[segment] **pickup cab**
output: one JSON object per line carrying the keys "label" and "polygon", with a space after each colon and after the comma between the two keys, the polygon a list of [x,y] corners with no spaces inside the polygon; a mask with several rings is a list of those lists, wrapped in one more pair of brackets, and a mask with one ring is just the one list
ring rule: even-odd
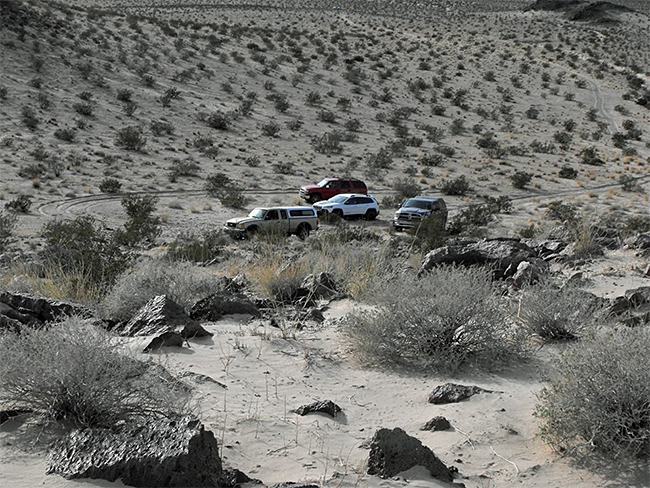
{"label": "pickup cab", "polygon": [[278,228],[290,235],[295,234],[302,240],[306,239],[309,235],[311,231],[317,230],[319,224],[318,217],[315,210],[311,207],[259,207],[254,209],[245,217],[234,218],[227,221],[224,226],[224,231],[231,236],[239,238],[244,238],[257,232],[274,228]]}
{"label": "pickup cab", "polygon": [[432,217],[440,220],[444,229],[446,224],[448,213],[446,205],[443,199],[438,197],[418,196],[409,199],[403,203],[400,209],[396,211],[393,220],[393,225],[396,231],[418,227],[423,219],[428,217]]}
{"label": "pickup cab", "polygon": [[299,192],[299,197],[312,204],[322,200],[327,200],[337,195],[345,193],[354,193],[367,195],[367,186],[363,181],[352,178],[326,178],[315,185],[302,186]]}

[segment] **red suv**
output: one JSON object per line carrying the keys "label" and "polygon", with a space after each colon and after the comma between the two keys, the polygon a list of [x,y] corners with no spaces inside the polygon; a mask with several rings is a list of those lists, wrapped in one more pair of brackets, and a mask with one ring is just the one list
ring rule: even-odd
{"label": "red suv", "polygon": [[346,193],[367,194],[367,186],[363,181],[352,178],[325,178],[316,185],[310,185],[301,187],[299,194],[301,198],[310,203],[314,203],[319,201],[328,199],[339,194]]}

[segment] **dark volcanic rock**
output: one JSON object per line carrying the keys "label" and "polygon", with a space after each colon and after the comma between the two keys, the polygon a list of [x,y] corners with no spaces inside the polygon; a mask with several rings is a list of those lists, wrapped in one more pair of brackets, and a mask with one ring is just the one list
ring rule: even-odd
{"label": "dark volcanic rock", "polygon": [[44,322],[54,321],[69,316],[74,316],[91,317],[92,314],[90,310],[78,304],[46,298],[38,297],[26,294],[7,291],[0,293],[0,302],[4,303],[23,316],[27,316],[31,317],[37,321]]}
{"label": "dark volcanic rock", "polygon": [[368,474],[375,475],[385,478],[390,478],[415,466],[422,466],[428,469],[433,477],[442,481],[450,482],[454,479],[451,470],[445,466],[429,448],[425,446],[417,439],[409,435],[399,427],[392,430],[382,428],[375,433],[370,443],[370,451],[367,470]]}
{"label": "dark volcanic rock", "polygon": [[4,424],[4,423],[13,418],[25,414],[32,413],[34,410],[24,409],[13,409],[9,410],[0,410],[0,425]]}
{"label": "dark volcanic rock", "polygon": [[158,350],[164,347],[182,347],[185,341],[184,340],[180,333],[172,331],[168,331],[156,337],[144,348],[143,352],[145,353]]}
{"label": "dark volcanic rock", "polygon": [[436,416],[427,422],[420,430],[427,431],[441,431],[448,430],[452,427],[450,423],[444,416]]}
{"label": "dark volcanic rock", "polygon": [[617,317],[622,324],[632,327],[647,324],[650,320],[650,287],[641,287],[633,289],[626,290],[623,296],[614,298],[606,311],[607,315]]}
{"label": "dark volcanic rock", "polygon": [[122,427],[115,430],[99,429],[88,429],[74,431],[53,444],[48,457],[47,474],[55,473],[69,479],[80,478],[98,478],[113,481],[120,478],[124,484],[141,487],[217,487],[221,485],[222,467],[217,441],[211,431],[206,431],[200,421],[187,418],[177,422],[151,422],[145,427]]}
{"label": "dark volcanic rock", "polygon": [[5,315],[0,314],[0,332],[6,331],[16,333],[20,333],[22,328],[22,323],[19,321],[11,318]]}
{"label": "dark volcanic rock", "polygon": [[338,287],[334,279],[329,273],[323,272],[316,275],[312,274],[305,277],[301,285],[301,288],[305,289],[309,295],[315,298],[328,298],[334,295],[338,292]]}
{"label": "dark volcanic rock", "polygon": [[418,274],[421,275],[437,266],[451,264],[467,266],[480,265],[489,266],[493,271],[495,279],[502,279],[514,275],[519,264],[524,261],[530,261],[536,258],[535,252],[528,246],[516,239],[487,239],[478,241],[467,241],[442,247],[429,252],[425,257]]}
{"label": "dark volcanic rock", "polygon": [[164,332],[173,331],[178,328],[183,328],[189,325],[193,325],[194,321],[186,314],[183,308],[165,295],[161,295],[153,298],[143,306],[129,322],[125,325],[116,327],[115,332],[125,336],[141,336],[159,334]]}
{"label": "dark volcanic rock", "polygon": [[471,396],[482,393],[493,393],[493,391],[483,389],[477,386],[469,386],[450,383],[446,383],[446,384],[436,387],[429,396],[428,402],[434,404],[441,404],[456,403],[471,397]]}
{"label": "dark volcanic rock", "polygon": [[302,416],[306,415],[309,413],[323,413],[335,418],[338,413],[342,411],[342,410],[338,405],[333,402],[329,400],[319,401],[308,405],[304,405],[296,409],[295,413]]}
{"label": "dark volcanic rock", "polygon": [[217,321],[224,315],[237,314],[247,314],[255,316],[259,316],[260,312],[256,304],[251,301],[248,297],[242,294],[224,293],[216,293],[197,302],[192,308],[190,313],[190,317],[196,320]]}

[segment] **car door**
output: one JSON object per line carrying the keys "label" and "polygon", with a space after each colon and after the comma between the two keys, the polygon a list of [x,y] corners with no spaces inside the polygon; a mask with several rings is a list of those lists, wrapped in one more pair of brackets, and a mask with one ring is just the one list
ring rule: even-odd
{"label": "car door", "polygon": [[330,181],[323,190],[323,195],[324,199],[328,199],[340,193],[340,183],[338,180]]}
{"label": "car door", "polygon": [[359,197],[351,197],[343,204],[343,212],[345,216],[350,216],[359,215],[359,207],[362,207],[359,204]]}
{"label": "car door", "polygon": [[289,233],[290,231],[290,221],[288,217],[287,210],[283,209],[279,209],[279,222],[281,227],[285,232]]}
{"label": "car door", "polygon": [[264,217],[264,221],[260,224],[267,229],[278,224],[279,220],[279,214],[278,210],[274,209],[272,209],[267,211],[266,215]]}

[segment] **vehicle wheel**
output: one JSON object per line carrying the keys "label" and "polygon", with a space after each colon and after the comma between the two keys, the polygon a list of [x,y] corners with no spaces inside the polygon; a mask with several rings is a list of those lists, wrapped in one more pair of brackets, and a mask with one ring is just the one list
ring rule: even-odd
{"label": "vehicle wheel", "polygon": [[299,239],[304,241],[309,235],[310,234],[310,230],[308,226],[306,225],[301,225],[297,230],[296,234]]}
{"label": "vehicle wheel", "polygon": [[397,232],[401,232],[404,230],[401,227],[397,226],[395,228],[396,233]]}
{"label": "vehicle wheel", "polygon": [[244,234],[244,238],[252,238],[258,231],[258,227],[256,226],[252,226],[246,229],[246,233]]}
{"label": "vehicle wheel", "polygon": [[365,219],[369,221],[375,220],[377,216],[377,214],[376,210],[372,209],[370,209],[366,212],[365,217]]}
{"label": "vehicle wheel", "polygon": [[309,197],[308,202],[312,204],[318,202],[322,200],[322,196],[319,194],[314,194]]}

